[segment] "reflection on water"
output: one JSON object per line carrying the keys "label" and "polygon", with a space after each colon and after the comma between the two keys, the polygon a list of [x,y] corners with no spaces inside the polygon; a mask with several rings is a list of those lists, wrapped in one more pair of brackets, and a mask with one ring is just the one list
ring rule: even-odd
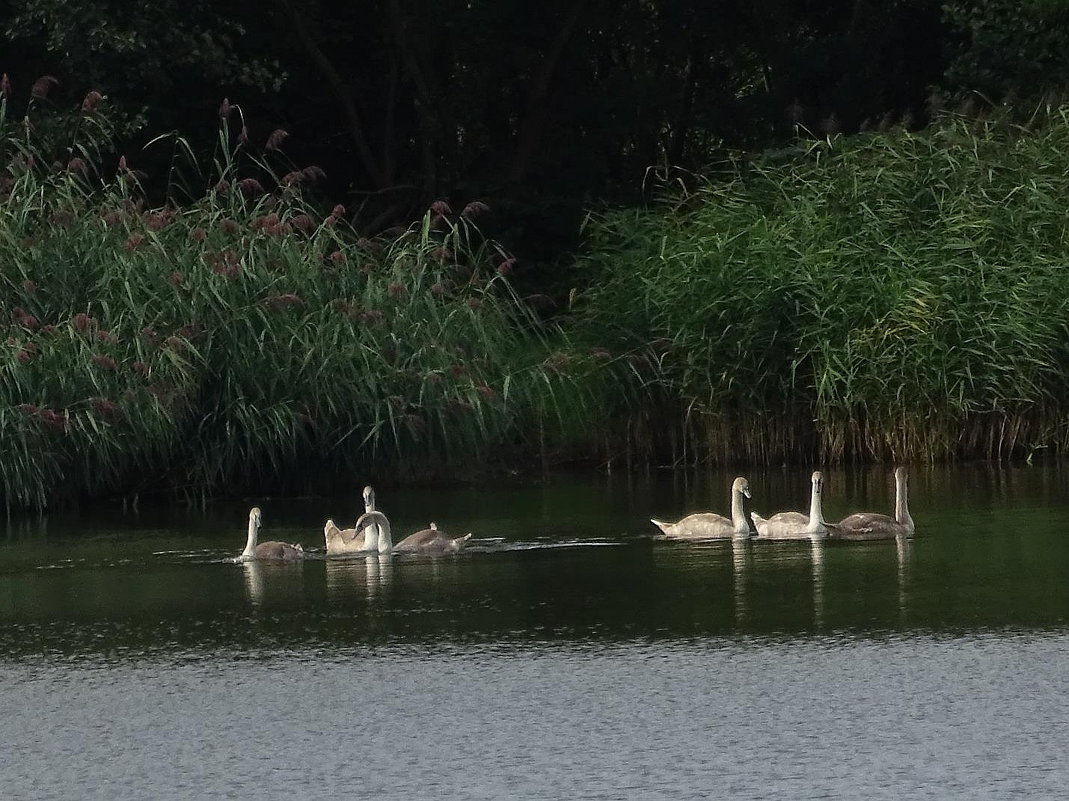
{"label": "reflection on water", "polygon": [[[0,783],[7,798],[77,798],[90,786],[101,798],[308,797],[311,776],[324,796],[364,793],[385,801],[418,797],[527,798],[1057,797],[1066,783],[1064,710],[1069,634],[1069,472],[1057,465],[1035,470],[975,468],[915,470],[910,501],[919,532],[913,542],[654,542],[648,517],[723,506],[732,474],[578,480],[525,489],[410,491],[397,522],[402,531],[433,517],[476,534],[470,548],[444,558],[412,554],[324,559],[318,521],[355,500],[262,501],[275,538],[302,542],[310,557],[298,563],[235,563],[248,504],[221,505],[206,515],[153,510],[14,522],[0,543],[0,686],[7,687],[0,737]],[[829,520],[858,508],[887,509],[891,501],[887,469],[825,472]],[[808,470],[753,473],[750,481],[763,506],[789,508],[808,491]]]}
{"label": "reflection on water", "polygon": [[351,596],[364,596],[370,601],[384,593],[389,587],[393,574],[393,554],[373,554],[352,558],[329,558],[324,561],[327,596],[331,601],[339,601]]}

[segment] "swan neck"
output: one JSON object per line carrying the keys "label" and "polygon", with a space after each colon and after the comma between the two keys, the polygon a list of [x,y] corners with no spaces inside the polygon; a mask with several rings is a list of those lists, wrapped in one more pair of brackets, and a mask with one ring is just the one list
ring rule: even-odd
{"label": "swan neck", "polygon": [[383,515],[381,524],[377,526],[378,534],[378,551],[381,553],[388,553],[392,551],[392,531],[388,519]]}
{"label": "swan neck", "polygon": [[741,491],[733,489],[732,494],[731,513],[731,517],[735,533],[744,533],[749,534],[749,524],[744,514],[743,507],[743,495]]}
{"label": "swan neck", "polygon": [[248,525],[248,532],[247,543],[243,552],[240,558],[249,558],[253,557],[257,543],[258,525],[257,521],[250,518]]}
{"label": "swan neck", "polygon": [[908,510],[907,493],[907,483],[896,476],[896,493],[895,518],[898,523],[912,528],[913,522]]}
{"label": "swan neck", "polygon": [[816,530],[820,527],[824,526],[825,522],[822,515],[822,508],[821,493],[818,489],[817,485],[814,483],[812,488],[810,509],[809,516],[809,526],[810,530]]}

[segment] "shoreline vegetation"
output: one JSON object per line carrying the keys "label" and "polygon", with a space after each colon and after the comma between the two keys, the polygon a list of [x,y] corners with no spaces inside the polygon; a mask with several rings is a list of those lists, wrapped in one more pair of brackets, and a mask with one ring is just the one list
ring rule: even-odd
{"label": "shoreline vegetation", "polygon": [[458,213],[439,200],[412,226],[369,240],[350,227],[344,207],[319,207],[315,187],[322,171],[289,163],[279,130],[259,149],[250,149],[240,107],[223,102],[217,150],[202,163],[178,134],[153,139],[142,159],[167,165],[166,190],[157,198],[133,158],[112,154],[105,99],[92,92],[74,114],[51,111],[37,97],[23,115],[0,101],[0,322],[7,326],[0,362],[0,478],[6,509],[39,508],[91,498],[161,492],[188,499],[212,494],[324,492],[373,472],[381,483],[493,476],[576,460],[618,466],[1014,458],[1064,451],[1069,437],[1069,233],[1062,199],[1069,196],[1069,108],[1041,108],[1031,117],[942,113],[928,129],[800,139],[794,146],[722,165],[703,179],[684,176],[648,208],[607,210],[588,216],[567,310],[556,314],[545,295],[521,296],[510,279],[516,259],[476,228],[484,204],[472,200]]}

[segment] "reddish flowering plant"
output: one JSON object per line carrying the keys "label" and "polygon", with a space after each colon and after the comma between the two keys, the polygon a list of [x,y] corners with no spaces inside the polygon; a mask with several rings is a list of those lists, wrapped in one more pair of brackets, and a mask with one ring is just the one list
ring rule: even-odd
{"label": "reddish flowering plant", "polygon": [[114,359],[109,356],[100,354],[94,354],[92,357],[92,362],[102,369],[109,371],[113,371],[117,369],[117,364]]}
{"label": "reddish flowering plant", "polygon": [[75,156],[68,161],[66,168],[68,172],[76,174],[85,174],[88,168],[86,162],[81,157]]}
{"label": "reddish flowering plant", "polygon": [[83,313],[78,313],[71,318],[71,323],[77,332],[84,333],[95,325],[95,320],[87,314]]}
{"label": "reddish flowering plant", "polygon": [[283,143],[289,135],[289,133],[283,129],[275,129],[269,136],[265,145],[265,150],[270,151],[275,151],[280,150]]}
{"label": "reddish flowering plant", "polygon": [[499,275],[507,276],[512,274],[515,263],[515,258],[509,257],[504,260],[497,266],[496,270]]}
{"label": "reddish flowering plant", "polygon": [[434,215],[443,216],[447,216],[452,214],[451,208],[445,200],[436,200],[430,205],[430,210]]}
{"label": "reddish flowering plant", "polygon": [[489,212],[489,206],[481,201],[470,201],[464,208],[462,212],[462,216],[470,218]]}
{"label": "reddish flowering plant", "polygon": [[371,325],[381,323],[385,321],[386,317],[385,313],[380,310],[369,310],[360,313],[359,317],[361,322],[366,325]]}
{"label": "reddish flowering plant", "polygon": [[172,220],[172,214],[166,211],[152,213],[146,213],[143,218],[145,225],[149,230],[158,232],[164,229]]}
{"label": "reddish flowering plant", "polygon": [[7,73],[3,73],[0,77],[0,94],[6,99],[10,100],[12,92],[12,87]]}
{"label": "reddish flowering plant", "polygon": [[407,293],[405,286],[397,282],[393,282],[388,285],[387,291],[391,298],[398,299],[404,297]]}
{"label": "reddish flowering plant", "polygon": [[482,300],[478,298],[474,297],[469,297],[466,302],[469,309],[473,310],[477,310],[481,308],[483,304]]}
{"label": "reddish flowering plant", "polygon": [[301,306],[305,303],[297,294],[291,293],[269,295],[264,301],[265,304],[276,310],[282,310],[294,306]]}
{"label": "reddish flowering plant", "polygon": [[38,287],[37,283],[31,279],[26,278],[22,283],[24,291],[28,294],[33,294],[37,291]]}
{"label": "reddish flowering plant", "polygon": [[45,423],[61,431],[66,430],[67,419],[66,414],[50,409],[41,409],[38,416]]}
{"label": "reddish flowering plant", "polygon": [[191,240],[198,243],[201,243],[205,241],[207,237],[207,233],[205,229],[199,226],[191,229],[189,235]]}
{"label": "reddish flowering plant", "polygon": [[233,108],[227,97],[224,97],[219,108],[219,117],[224,120],[229,118]]}
{"label": "reddish flowering plant", "polygon": [[54,76],[48,75],[44,75],[37,79],[33,84],[31,88],[31,96],[36,99],[47,99],[49,93],[52,88],[59,85],[59,81]]}
{"label": "reddish flowering plant", "polygon": [[480,384],[475,387],[476,391],[486,400],[492,400],[496,398],[497,394],[494,389],[485,384]]}
{"label": "reddish flowering plant", "polygon": [[97,106],[106,98],[98,91],[94,90],[90,90],[86,95],[82,102],[81,109],[82,113],[90,113],[96,110]]}
{"label": "reddish flowering plant", "polygon": [[34,404],[24,403],[17,407],[19,411],[28,416],[34,416],[38,415],[41,408]]}
{"label": "reddish flowering plant", "polygon": [[93,410],[98,417],[105,420],[116,420],[120,415],[120,410],[119,406],[109,399],[102,397],[92,397],[91,402]]}
{"label": "reddish flowering plant", "polygon": [[238,182],[238,187],[242,194],[247,198],[252,198],[262,196],[265,192],[264,188],[258,180],[250,177],[242,180]]}
{"label": "reddish flowering plant", "polygon": [[12,309],[12,318],[18,325],[31,331],[36,330],[39,326],[39,321],[34,315],[30,314],[20,307],[16,307]]}
{"label": "reddish flowering plant", "polygon": [[127,252],[132,252],[141,246],[145,242],[145,237],[142,233],[135,232],[128,237],[123,246]]}
{"label": "reddish flowering plant", "polygon": [[101,329],[102,330],[97,330],[95,335],[97,340],[103,343],[112,344],[118,344],[119,340],[118,336],[112,332]]}
{"label": "reddish flowering plant", "polygon": [[149,374],[149,368],[148,364],[142,361],[136,361],[131,364],[132,371],[141,377],[147,377]]}

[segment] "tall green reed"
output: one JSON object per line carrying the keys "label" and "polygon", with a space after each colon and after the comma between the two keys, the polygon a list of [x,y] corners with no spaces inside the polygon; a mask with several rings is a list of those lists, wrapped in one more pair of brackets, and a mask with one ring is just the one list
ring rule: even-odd
{"label": "tall green reed", "polygon": [[613,211],[591,217],[582,268],[591,285],[578,306],[577,336],[610,338],[612,348],[645,351],[655,368],[662,409],[676,419],[677,458],[743,461],[946,458],[1027,456],[1044,447],[1064,450],[1069,439],[1069,277],[1069,244],[1062,201],[1069,191],[1069,110],[1063,106],[1019,125],[1007,117],[971,118],[948,113],[923,132],[896,131],[808,142],[752,160],[739,160],[686,196],[672,196],[651,212]]}
{"label": "tall green reed", "polygon": [[218,149],[207,172],[177,136],[154,139],[152,148],[172,147],[165,197],[154,206],[145,198],[145,180],[128,159],[108,156],[106,115],[93,103],[66,125],[65,161],[52,158],[56,141],[37,142],[33,126],[8,119],[7,97],[0,99],[0,302],[8,337],[0,358],[0,486],[7,507],[38,506],[93,495],[165,489],[180,493],[305,491],[365,482],[371,472],[395,478],[427,478],[481,470],[558,447],[598,418],[605,383],[596,377],[602,361],[572,344],[516,295],[507,279],[514,259],[478,232],[474,219],[485,207],[475,202],[456,214],[441,200],[396,238],[363,239],[348,226],[344,207],[321,211],[314,202],[318,168],[295,169],[280,152],[277,131],[261,155],[250,155],[245,128],[230,125],[237,107],[224,105]]}

